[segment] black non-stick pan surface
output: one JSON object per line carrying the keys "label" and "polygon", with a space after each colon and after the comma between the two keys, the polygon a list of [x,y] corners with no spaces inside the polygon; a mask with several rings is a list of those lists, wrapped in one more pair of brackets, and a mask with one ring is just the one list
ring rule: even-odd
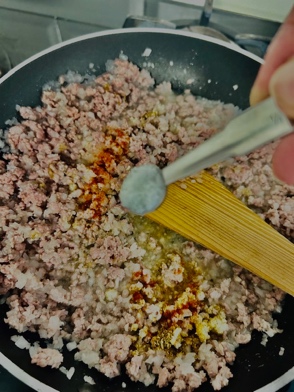
{"label": "black non-stick pan surface", "polygon": [[[231,102],[243,109],[249,106],[248,96],[261,62],[255,57],[230,45],[209,38],[205,38],[188,33],[164,30],[124,29],[85,36],[54,47],[30,59],[13,70],[0,81],[0,128],[5,128],[5,121],[17,115],[15,105],[24,105],[35,106],[39,104],[42,86],[49,81],[56,80],[58,76],[69,70],[77,71],[83,74],[90,72],[89,64],[93,62],[96,75],[105,71],[105,64],[108,59],[114,59],[123,52],[130,60],[139,66],[149,69],[156,82],[169,81],[178,92],[188,88],[195,94],[208,98]],[[35,389],[42,392],[112,392],[127,391],[154,392],[160,390],[154,386],[146,387],[139,383],[131,382],[125,375],[111,380],[82,364],[72,360],[72,354],[64,351],[65,361],[64,366],[68,369],[73,365],[76,370],[70,381],[60,371],[31,365],[28,351],[18,349],[9,338],[17,332],[8,328],[4,321],[6,308],[3,304],[0,308],[0,363],[20,378],[24,379]],[[230,381],[229,386],[224,388],[223,392],[253,392],[262,388],[262,392],[279,390],[262,387],[280,378],[280,387],[284,385],[283,375],[294,367],[294,299],[287,295],[282,313],[276,316],[283,333],[270,338],[266,346],[261,345],[261,334],[255,333],[251,342],[237,349],[237,358],[232,368],[234,376]],[[197,390],[200,392],[213,392],[212,387],[207,382]],[[93,387],[83,381],[84,375],[92,376],[96,383]],[[35,335],[24,334],[29,341],[39,340]],[[11,362],[26,372],[26,376],[20,371],[12,366]],[[142,55],[148,47],[151,51],[148,57]],[[282,346],[285,350],[284,356],[278,355]],[[170,387],[162,390],[162,392],[171,391]],[[194,81],[187,85],[189,79]]]}

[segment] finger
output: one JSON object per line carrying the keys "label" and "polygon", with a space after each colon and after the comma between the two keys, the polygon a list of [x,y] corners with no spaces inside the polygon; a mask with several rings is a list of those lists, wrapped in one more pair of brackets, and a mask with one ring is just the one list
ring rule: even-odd
{"label": "finger", "polygon": [[252,105],[258,103],[269,95],[269,82],[273,74],[279,66],[286,62],[290,57],[294,56],[294,44],[293,40],[294,32],[294,6],[290,13],[272,41],[265,56],[264,62],[259,71],[250,94],[250,102]]}
{"label": "finger", "polygon": [[[289,61],[276,70],[272,77],[270,82],[269,87],[270,94],[274,97],[276,102],[283,112],[290,118],[294,119],[294,56]],[[293,152],[294,155],[294,149]]]}
{"label": "finger", "polygon": [[273,169],[275,176],[285,183],[289,184],[294,185],[294,133],[283,138],[278,146],[275,151],[273,157]]}

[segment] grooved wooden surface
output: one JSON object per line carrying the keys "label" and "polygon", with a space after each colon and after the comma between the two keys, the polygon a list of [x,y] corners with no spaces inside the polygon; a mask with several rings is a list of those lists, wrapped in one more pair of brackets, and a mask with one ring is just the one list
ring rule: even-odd
{"label": "grooved wooden surface", "polygon": [[202,172],[194,181],[189,178],[184,181],[169,185],[166,199],[157,210],[146,215],[151,219],[169,228],[187,238],[203,245],[224,257],[249,270],[294,296],[294,245],[259,217],[240,201],[218,181],[206,172]]}

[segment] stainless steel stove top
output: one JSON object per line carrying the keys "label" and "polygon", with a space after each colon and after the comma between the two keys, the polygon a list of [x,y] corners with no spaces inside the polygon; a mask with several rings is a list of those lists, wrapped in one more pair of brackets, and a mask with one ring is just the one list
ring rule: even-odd
{"label": "stainless steel stove top", "polygon": [[[76,21],[48,15],[43,15],[32,12],[26,12],[13,9],[4,8],[0,6],[0,76],[7,72],[10,68],[38,52],[52,45],[83,34],[104,30],[115,27],[118,28],[123,25],[101,26],[100,24],[84,23]],[[127,17],[123,26],[166,27],[180,29],[189,29],[195,32],[198,27],[213,29],[224,35],[244,48],[260,56],[263,56],[268,44],[276,32],[280,25],[280,23],[249,16],[213,9],[207,17],[202,7],[194,6],[191,20],[177,19],[175,14],[173,20],[159,20],[155,17],[150,17],[146,9],[147,14],[144,16]],[[212,1],[205,2],[208,4]]]}
{"label": "stainless steel stove top", "polygon": [[174,19],[170,20],[160,19],[150,15],[140,16],[130,16],[125,20],[124,27],[157,27],[177,29],[182,29],[198,33],[233,42],[245,49],[263,58],[269,44],[279,28],[280,23],[254,17],[223,11],[213,9],[212,4],[212,0],[206,0],[204,8],[196,7],[193,13],[193,18],[189,19]]}

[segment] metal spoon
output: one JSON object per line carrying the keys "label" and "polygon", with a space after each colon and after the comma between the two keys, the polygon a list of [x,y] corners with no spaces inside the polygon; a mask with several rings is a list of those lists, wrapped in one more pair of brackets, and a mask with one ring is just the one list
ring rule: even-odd
{"label": "metal spoon", "polygon": [[284,114],[277,106],[275,102],[272,98],[271,97],[259,104],[244,111],[227,125],[224,130],[218,133],[203,143],[198,147],[164,168],[162,170],[154,165],[144,165],[132,169],[124,181],[120,194],[122,205],[137,214],[143,215],[156,209],[161,204],[165,197],[167,185],[192,175],[212,165],[236,156],[244,155],[252,151],[261,146],[292,132],[293,128],[292,124]]}

